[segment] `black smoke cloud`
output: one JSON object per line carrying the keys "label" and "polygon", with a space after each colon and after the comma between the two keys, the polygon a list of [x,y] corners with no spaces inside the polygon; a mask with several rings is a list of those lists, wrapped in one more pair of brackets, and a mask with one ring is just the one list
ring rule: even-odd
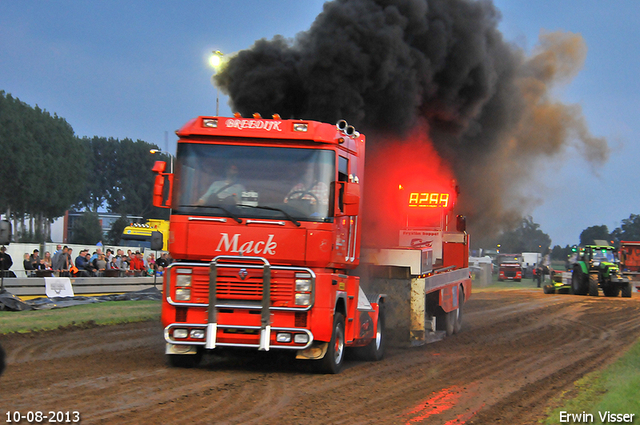
{"label": "black smoke cloud", "polygon": [[368,135],[368,143],[378,146],[398,141],[399,136],[410,137],[412,129],[425,129],[436,151],[451,168],[460,186],[459,206],[479,233],[489,234],[514,223],[536,202],[521,196],[523,184],[530,181],[535,165],[549,158],[558,158],[572,144],[593,165],[608,158],[608,147],[605,140],[591,136],[578,106],[561,104],[550,95],[551,87],[569,81],[581,68],[587,48],[579,35],[568,33],[542,33],[536,50],[529,54],[505,40],[497,27],[501,15],[490,1],[453,0],[336,0],[327,3],[308,31],[298,34],[293,41],[276,35],[272,40],[260,39],[249,49],[238,52],[216,76],[217,85],[230,97],[232,108],[245,116],[258,112],[265,116],[277,113],[284,118],[299,118],[333,122],[343,118]]}

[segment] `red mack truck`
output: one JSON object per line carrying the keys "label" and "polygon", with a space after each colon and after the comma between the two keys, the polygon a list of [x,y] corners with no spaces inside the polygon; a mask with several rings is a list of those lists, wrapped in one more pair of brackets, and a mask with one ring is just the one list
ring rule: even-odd
{"label": "red mack truck", "polygon": [[[365,137],[342,120],[335,125],[305,120],[265,119],[256,114],[251,119],[236,117],[197,117],[175,132],[179,137],[173,173],[166,172],[166,162],[155,163],[154,205],[171,209],[168,251],[175,260],[164,275],[162,313],[167,360],[171,366],[196,367],[206,351],[233,348],[265,351],[288,350],[298,358],[312,361],[323,373],[338,373],[342,367],[346,348],[357,350],[362,358],[375,361],[383,358],[387,329],[402,343],[419,344],[428,342],[433,335],[457,332],[462,322],[462,306],[472,291],[468,263],[468,236],[459,217],[450,232],[448,217],[439,228],[402,229],[406,246],[370,250],[366,266],[360,264]],[[414,210],[440,208],[451,217],[449,193],[405,192]]]}

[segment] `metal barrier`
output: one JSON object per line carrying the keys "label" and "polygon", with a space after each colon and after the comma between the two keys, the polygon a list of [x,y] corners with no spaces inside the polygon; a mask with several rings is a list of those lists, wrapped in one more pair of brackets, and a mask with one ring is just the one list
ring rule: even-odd
{"label": "metal barrier", "polygon": [[[154,277],[79,277],[70,279],[75,295],[123,293],[142,290],[154,286]],[[45,291],[45,278],[29,277],[31,278],[4,278],[4,288],[9,292],[17,296],[46,296]],[[160,287],[162,283],[162,278],[158,277],[156,281],[156,286]]]}

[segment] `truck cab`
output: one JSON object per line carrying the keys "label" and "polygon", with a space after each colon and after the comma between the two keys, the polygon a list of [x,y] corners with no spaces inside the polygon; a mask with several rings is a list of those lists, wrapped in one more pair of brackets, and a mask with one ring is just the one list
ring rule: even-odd
{"label": "truck cab", "polygon": [[500,263],[498,281],[512,280],[518,282],[522,280],[523,273],[522,268],[520,263],[516,261],[507,261]]}
{"label": "truck cab", "polygon": [[365,137],[342,120],[336,125],[300,120],[264,119],[257,115],[252,118],[197,117],[179,130],[174,173],[166,173],[166,164],[159,161],[153,169],[157,173],[153,205],[171,208],[169,250],[175,261],[164,276],[164,295],[162,313],[168,357],[171,364],[185,366],[196,365],[203,351],[224,347],[238,347],[266,351],[272,349],[296,350],[299,358],[316,359],[324,372],[336,373],[342,365],[344,347],[373,345],[373,357],[381,357],[379,305],[381,298],[368,299],[359,287],[358,277],[346,274],[359,264],[361,186],[363,182]]}

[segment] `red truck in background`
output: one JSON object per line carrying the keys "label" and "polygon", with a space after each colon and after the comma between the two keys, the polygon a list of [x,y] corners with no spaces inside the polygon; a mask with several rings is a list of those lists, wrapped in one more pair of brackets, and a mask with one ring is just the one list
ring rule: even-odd
{"label": "red truck in background", "polygon": [[640,241],[620,241],[619,255],[622,273],[632,281],[632,285],[635,284],[637,289],[640,290]]}
{"label": "red truck in background", "polygon": [[498,281],[511,280],[518,282],[522,280],[523,273],[521,264],[518,262],[512,262],[506,261],[499,264],[499,272]]}
{"label": "red truck in background", "polygon": [[[152,170],[157,173],[154,191],[154,205],[171,208],[169,250],[175,261],[164,274],[162,314],[168,362],[173,366],[192,367],[197,365],[205,351],[229,347],[266,351],[273,349],[296,351],[296,358],[314,361],[319,371],[336,374],[342,368],[345,348],[359,349],[362,358],[380,361],[384,353],[387,316],[395,323],[394,315],[402,310],[421,311],[422,319],[411,321],[409,332],[414,340],[424,340],[424,334],[436,330],[436,316],[442,319],[439,326],[459,330],[463,302],[470,296],[471,282],[466,263],[468,259],[468,239],[440,229],[440,246],[436,258],[405,279],[422,288],[422,300],[401,299],[402,306],[388,306],[382,280],[369,276],[365,287],[354,271],[360,264],[362,193],[364,169],[365,137],[342,120],[335,125],[305,120],[265,119],[257,115],[249,119],[236,117],[197,117],[176,132],[179,137],[173,173],[166,173],[166,163],[158,161]],[[416,248],[424,258],[431,248]],[[378,267],[391,264],[383,261]],[[431,202],[443,202],[432,197]]]}

